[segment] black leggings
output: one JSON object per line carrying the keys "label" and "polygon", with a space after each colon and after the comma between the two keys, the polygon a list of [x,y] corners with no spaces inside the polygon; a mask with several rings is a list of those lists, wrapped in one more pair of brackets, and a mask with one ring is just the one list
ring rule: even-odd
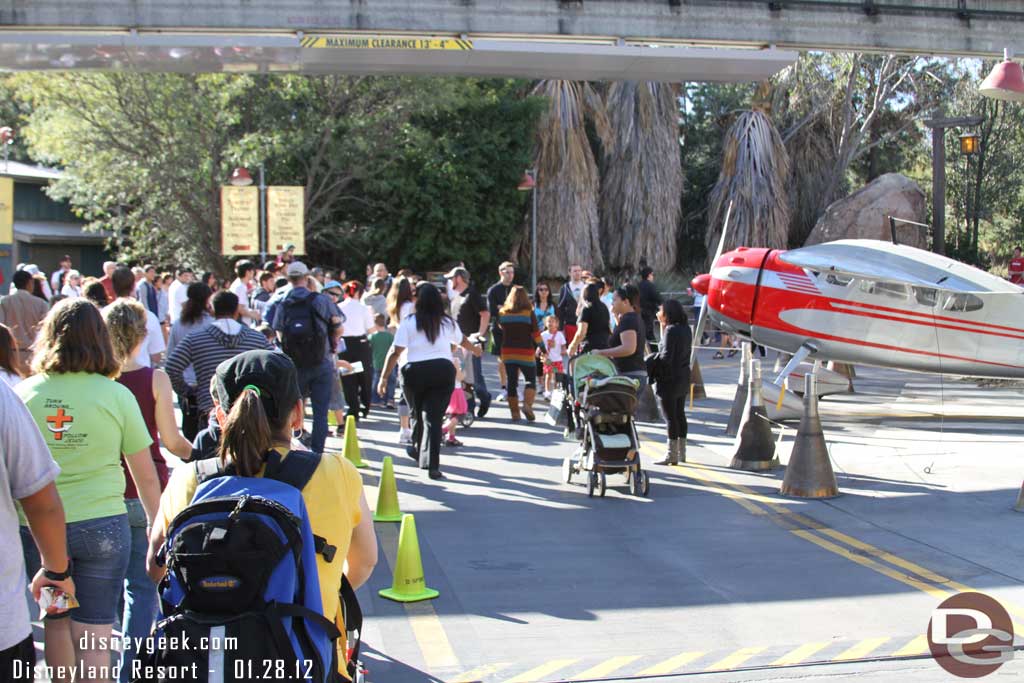
{"label": "black leggings", "polygon": [[666,396],[658,396],[659,404],[667,425],[668,439],[686,438],[688,425],[685,413],[687,395],[685,391],[673,392]]}
{"label": "black leggings", "polygon": [[537,371],[535,365],[526,366],[515,363],[509,362],[505,363],[507,382],[507,392],[508,396],[516,396],[518,391],[518,375],[521,371],[525,380],[525,389],[536,389]]}
{"label": "black leggings", "polygon": [[372,350],[366,336],[355,336],[351,337],[343,337],[346,346],[345,351],[340,354],[340,358],[350,363],[363,362],[363,372],[345,375],[341,378],[342,389],[347,407],[346,416],[351,415],[358,417],[360,406],[368,410],[371,404],[373,387],[373,359]]}
{"label": "black leggings", "polygon": [[[36,661],[36,655],[32,637],[31,634],[22,641],[0,652],[0,680],[5,681],[31,681],[35,680],[33,671]],[[18,666],[14,665],[17,660]]]}
{"label": "black leggings", "polygon": [[429,470],[438,470],[444,416],[449,404],[455,381],[455,368],[451,361],[444,359],[436,359],[424,361],[408,363],[401,369],[403,393],[410,406],[413,425],[412,439],[414,448],[421,450],[424,432],[424,416],[426,425],[427,446],[429,450]]}

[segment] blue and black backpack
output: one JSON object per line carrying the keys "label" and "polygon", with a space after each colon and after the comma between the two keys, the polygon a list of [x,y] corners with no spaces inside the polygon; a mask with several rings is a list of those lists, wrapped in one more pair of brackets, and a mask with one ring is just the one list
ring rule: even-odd
{"label": "blue and black backpack", "polygon": [[[224,468],[219,458],[194,463],[199,484],[191,504],[173,519],[158,561],[164,561],[168,570],[160,586],[162,619],[155,625],[154,643],[189,643],[189,647],[166,648],[140,654],[143,675],[136,680],[159,681],[161,669],[178,675],[191,666],[202,681],[245,681],[265,679],[327,683],[338,680],[335,645],[340,633],[334,624],[323,616],[316,554],[332,562],[337,549],[312,532],[301,491],[320,464],[320,455],[295,450],[282,460],[277,451],[269,451],[263,478],[235,476],[231,464]],[[361,614],[351,614],[354,595],[346,581],[347,592],[340,586],[348,613],[345,618],[361,621]],[[350,632],[358,625],[346,622]]]}

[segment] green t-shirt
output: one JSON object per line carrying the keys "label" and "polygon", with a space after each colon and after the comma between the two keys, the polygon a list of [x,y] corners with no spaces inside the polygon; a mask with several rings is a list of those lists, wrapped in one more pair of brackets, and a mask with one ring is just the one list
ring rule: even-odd
{"label": "green t-shirt", "polygon": [[127,387],[93,372],[47,375],[36,375],[19,383],[14,390],[24,402],[40,430],[53,458],[62,469],[55,483],[63,503],[66,521],[70,523],[127,513],[124,502],[125,480],[121,462],[121,454],[133,454],[149,447],[152,441],[135,397]]}
{"label": "green t-shirt", "polygon": [[383,370],[387,354],[393,342],[394,336],[390,331],[379,331],[370,335],[369,339],[373,356],[373,366],[375,370]]}

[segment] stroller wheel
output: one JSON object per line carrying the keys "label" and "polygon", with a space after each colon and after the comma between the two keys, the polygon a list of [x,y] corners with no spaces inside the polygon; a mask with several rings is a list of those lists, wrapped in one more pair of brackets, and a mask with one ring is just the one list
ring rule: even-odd
{"label": "stroller wheel", "polygon": [[571,456],[563,459],[562,468],[562,477],[565,483],[571,483],[573,470],[572,460]]}
{"label": "stroller wheel", "polygon": [[595,489],[597,486],[597,477],[598,479],[597,472],[591,471],[588,476],[587,485],[587,489],[588,497],[593,497]]}
{"label": "stroller wheel", "polygon": [[463,415],[459,419],[459,423],[461,427],[466,428],[471,427],[475,420],[474,413],[470,411]]}
{"label": "stroller wheel", "polygon": [[607,485],[606,479],[606,475],[602,470],[599,474],[599,494],[601,497],[605,496]]}
{"label": "stroller wheel", "polygon": [[649,475],[645,472],[641,471],[640,474],[642,478],[642,483],[641,494],[645,497],[649,495],[650,486]]}

